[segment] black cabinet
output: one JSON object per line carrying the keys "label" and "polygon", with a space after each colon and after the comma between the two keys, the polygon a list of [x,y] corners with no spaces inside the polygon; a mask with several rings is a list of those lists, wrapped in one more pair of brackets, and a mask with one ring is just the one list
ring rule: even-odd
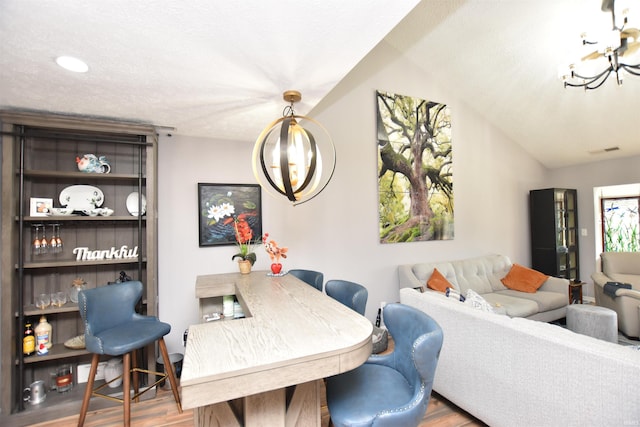
{"label": "black cabinet", "polygon": [[579,279],[578,215],[577,208],[577,191],[573,189],[549,188],[530,191],[530,220],[532,268],[549,275],[575,280]]}

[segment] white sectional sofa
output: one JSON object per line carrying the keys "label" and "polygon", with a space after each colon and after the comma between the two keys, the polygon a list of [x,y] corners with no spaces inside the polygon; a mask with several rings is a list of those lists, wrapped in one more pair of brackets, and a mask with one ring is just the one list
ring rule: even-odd
{"label": "white sectional sofa", "polygon": [[453,261],[430,262],[402,265],[398,267],[399,288],[421,288],[427,292],[435,292],[425,288],[427,282],[436,268],[453,286],[459,293],[465,295],[470,288],[479,294],[495,308],[511,317],[521,317],[548,322],[564,318],[569,301],[569,280],[553,277],[549,277],[535,293],[522,292],[507,288],[501,281],[509,272],[513,264],[507,256],[501,255],[488,255],[480,257]]}
{"label": "white sectional sofa", "polygon": [[400,301],[423,311],[436,320],[443,329],[444,339],[433,388],[438,393],[492,427],[544,426],[617,426],[640,425],[640,351],[572,332],[557,325],[482,311],[436,292],[422,292],[406,287],[400,290]]}

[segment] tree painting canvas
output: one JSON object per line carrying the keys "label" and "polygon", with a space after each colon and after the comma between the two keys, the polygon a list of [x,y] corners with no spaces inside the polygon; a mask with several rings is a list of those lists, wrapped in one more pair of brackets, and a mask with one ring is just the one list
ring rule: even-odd
{"label": "tree painting canvas", "polygon": [[451,240],[454,236],[454,215],[451,116],[449,107],[445,104],[407,96],[377,91],[378,192],[379,196],[379,221],[380,243],[389,243],[438,240]]}

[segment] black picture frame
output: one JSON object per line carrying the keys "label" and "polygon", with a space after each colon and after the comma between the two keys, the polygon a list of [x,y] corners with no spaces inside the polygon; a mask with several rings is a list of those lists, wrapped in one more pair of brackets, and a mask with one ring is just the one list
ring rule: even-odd
{"label": "black picture frame", "polygon": [[198,210],[199,246],[203,247],[227,245],[233,245],[237,243],[235,235],[234,220],[247,221],[252,231],[252,241],[260,242],[262,234],[261,187],[257,184],[232,184],[198,183]]}

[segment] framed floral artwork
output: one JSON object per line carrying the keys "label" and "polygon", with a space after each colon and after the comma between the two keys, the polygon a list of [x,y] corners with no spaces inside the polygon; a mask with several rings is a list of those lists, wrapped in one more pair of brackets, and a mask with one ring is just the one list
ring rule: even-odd
{"label": "framed floral artwork", "polygon": [[260,241],[262,234],[261,196],[261,186],[256,184],[222,184],[198,183],[199,243],[200,247],[237,244],[236,235],[236,223],[241,225],[241,229],[246,230],[253,240]]}

